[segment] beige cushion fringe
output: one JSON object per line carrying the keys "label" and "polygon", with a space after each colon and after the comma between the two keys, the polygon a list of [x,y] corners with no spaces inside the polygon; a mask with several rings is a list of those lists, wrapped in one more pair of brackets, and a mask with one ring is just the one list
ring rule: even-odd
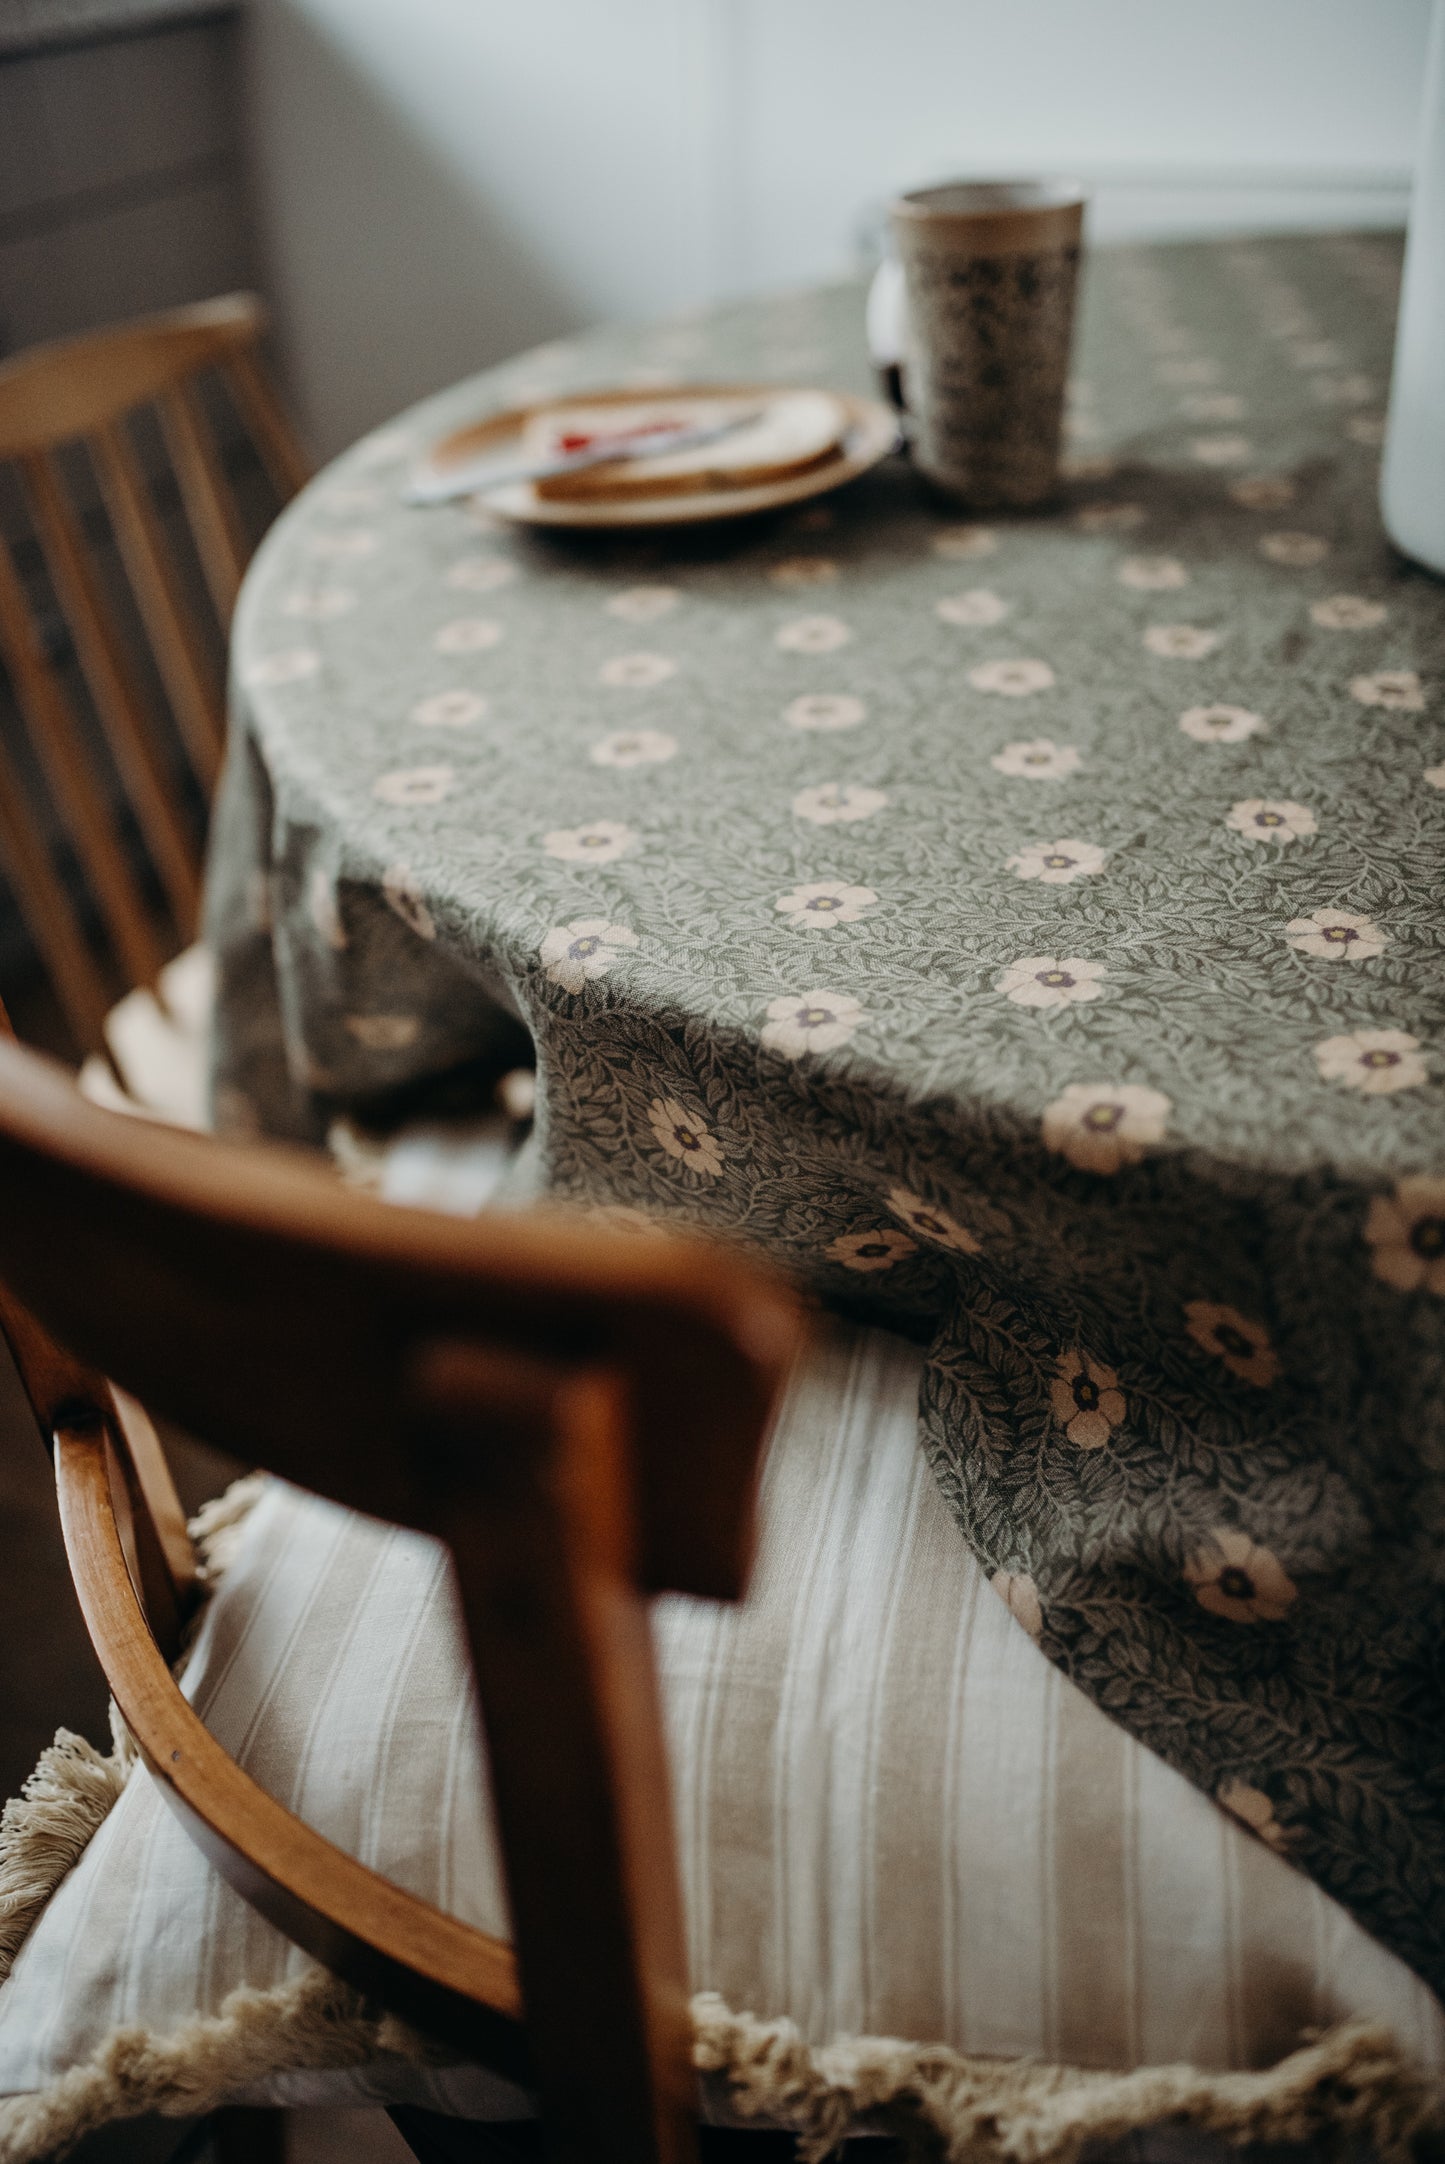
{"label": "beige cushion fringe", "polygon": [[[61,1728],[24,1784],[20,1796],[7,1801],[0,1816],[0,1984],[6,1980],[21,1947],[55,1888],[77,1861],[120,1794],[139,1755],[113,1701],[109,1705],[112,1753],[102,1754],[84,1738]],[[198,1583],[204,1596],[223,1576],[247,1518],[266,1485],[265,1476],[252,1474],[236,1480],[222,1495],[205,1504],[189,1527],[196,1553]],[[181,1661],[199,1623],[199,1607],[187,1628]]]}
{"label": "beige cushion fringe", "polygon": [[[1420,2136],[1445,2129],[1442,2087],[1410,2065],[1385,2026],[1360,2020],[1340,2024],[1265,2070],[1244,2073],[1171,2066],[1116,2072],[982,2057],[885,2038],[848,2038],[815,2048],[790,2023],[734,2013],[713,1993],[693,1998],[694,2062],[733,2122],[759,2121],[797,2133],[804,2164],[816,2164],[859,2126],[901,2135],[915,2153],[978,2164],[1074,2164],[1084,2148],[1173,2120],[1237,2143],[1360,2142],[1383,2164],[1405,2159]],[[268,1991],[237,1989],[214,2016],[197,2018],[164,2037],[136,2028],[116,2030],[96,2054],[41,2091],[0,2099],[0,2164],[40,2164],[105,2124],[142,2114],[202,2115],[282,2071],[351,2069],[382,2055],[445,2064],[427,2040],[318,1966],[297,1980]],[[63,1729],[0,1820],[0,1982],[49,1898],[112,1807],[136,1763],[135,1749],[113,1711],[114,1747],[108,1757]],[[193,1525],[204,1586],[217,1584],[264,1481],[249,1475],[204,1509]]]}
{"label": "beige cushion fringe", "polygon": [[[1403,2164],[1416,2137],[1440,2125],[1438,2093],[1404,2064],[1389,2032],[1373,2023],[1345,2023],[1264,2072],[1227,2074],[1176,2067],[1114,2073],[987,2059],[886,2039],[848,2039],[818,2050],[801,2041],[791,2023],[734,2014],[715,1996],[700,1993],[693,2002],[695,2064],[725,2090],[729,2117],[795,2131],[804,2164],[816,2164],[859,2125],[900,2135],[917,2154],[977,2164],[1075,2164],[1083,2149],[1167,2121],[1183,2121],[1235,2143],[1359,2142],[1382,2164]],[[348,2068],[382,2055],[436,2060],[423,2039],[394,2018],[372,2012],[352,1989],[317,1968],[302,1979],[273,1991],[237,1990],[215,2017],[197,2019],[165,2039],[135,2028],[116,2032],[96,2056],[39,2093],[0,2100],[0,2157],[4,2164],[39,2164],[105,2124],[143,2114],[202,2115],[282,2070]]]}
{"label": "beige cushion fringe", "polygon": [[1141,2129],[1180,2120],[1232,2142],[1296,2143],[1326,2136],[1331,2147],[1355,2138],[1380,2160],[1405,2158],[1417,2136],[1442,2124],[1440,2088],[1406,2064],[1388,2028],[1368,2021],[1346,2022],[1259,2072],[1201,2071],[1185,2065],[1116,2072],[986,2058],[889,2039],[844,2039],[818,2049],[802,2041],[792,2023],[733,2014],[712,1994],[693,1998],[694,2062],[703,2073],[722,2075],[739,2118],[762,2118],[798,2133],[804,2164],[824,2158],[850,2128],[894,2133],[924,2154],[977,2164],[1074,2164],[1085,2146],[1114,2141]]}

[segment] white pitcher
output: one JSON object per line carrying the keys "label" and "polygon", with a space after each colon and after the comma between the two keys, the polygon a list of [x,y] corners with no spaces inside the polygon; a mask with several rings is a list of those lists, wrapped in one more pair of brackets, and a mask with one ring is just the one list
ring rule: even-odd
{"label": "white pitcher", "polygon": [[1421,133],[1407,243],[1381,485],[1382,514],[1389,537],[1401,551],[1445,576],[1445,0],[1436,0],[1426,63]]}

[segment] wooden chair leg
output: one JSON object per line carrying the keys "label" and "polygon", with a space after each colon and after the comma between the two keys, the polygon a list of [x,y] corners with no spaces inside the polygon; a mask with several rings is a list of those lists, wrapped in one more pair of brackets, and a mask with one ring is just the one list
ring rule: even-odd
{"label": "wooden chair leg", "polygon": [[286,2164],[285,2113],[281,2109],[236,2107],[216,2111],[211,2120],[211,2146],[215,2164]]}

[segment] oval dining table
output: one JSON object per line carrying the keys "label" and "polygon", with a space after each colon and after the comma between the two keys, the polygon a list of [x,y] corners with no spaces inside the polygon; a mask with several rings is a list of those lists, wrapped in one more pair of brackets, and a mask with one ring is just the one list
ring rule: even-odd
{"label": "oval dining table", "polygon": [[1096,251],[1086,274],[1061,500],[1045,514],[974,519],[929,500],[903,456],[802,510],[730,525],[572,538],[504,524],[469,502],[422,510],[401,500],[411,462],[445,432],[514,402],[611,384],[771,380],[869,388],[859,283],[769,297],[543,349],[443,393],[338,458],[275,525],[250,572],[234,630],[232,743],[213,836],[207,933],[219,961],[214,1107],[219,1127],[320,1140],[337,1113],[415,1103],[536,1047],[535,1179],[557,1201],[678,1222],[762,1248],[833,1305],[928,1342],[920,1436],[961,1530],[1024,1628],[1104,1709],[1310,1872],[1440,1991],[1445,1979],[1445,605],[1441,586],[1391,553],[1375,504],[1400,248],[1394,236],[1330,235]]}

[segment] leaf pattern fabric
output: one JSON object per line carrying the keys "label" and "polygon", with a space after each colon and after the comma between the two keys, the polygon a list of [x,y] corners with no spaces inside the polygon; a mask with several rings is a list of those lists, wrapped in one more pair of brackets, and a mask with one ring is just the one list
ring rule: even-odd
{"label": "leaf pattern fabric", "polygon": [[1098,251],[1087,266],[1065,495],[1051,514],[977,524],[931,505],[901,461],[786,519],[633,539],[560,540],[501,529],[473,508],[404,509],[397,481],[431,437],[512,400],[614,380],[801,378],[864,386],[861,289],[842,285],[547,348],[435,399],[345,455],[282,518],[251,570],[237,621],[232,742],[213,844],[208,931],[221,965],[215,1100],[220,1125],[319,1138],[333,1113],[411,1094],[531,1037],[538,1062],[537,1166],[560,1198],[698,1225],[761,1247],[839,1306],[927,1341],[922,1440],[964,1536],[1042,1647],[1113,1716],[1336,1894],[1437,1989],[1445,1988],[1445,611],[1440,586],[1390,552],[1374,504],[1400,249],[1391,237],[1347,235]]}

